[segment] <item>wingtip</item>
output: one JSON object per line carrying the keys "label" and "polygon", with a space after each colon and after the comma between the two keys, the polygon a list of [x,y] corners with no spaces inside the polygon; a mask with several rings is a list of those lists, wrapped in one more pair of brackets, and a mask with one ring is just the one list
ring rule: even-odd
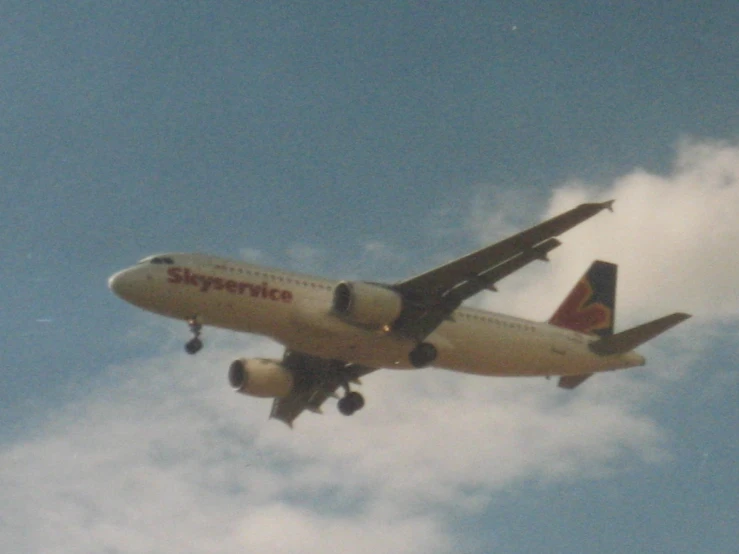
{"label": "wingtip", "polygon": [[601,208],[603,209],[607,209],[611,212],[613,212],[613,205],[615,201],[614,199],[601,203]]}

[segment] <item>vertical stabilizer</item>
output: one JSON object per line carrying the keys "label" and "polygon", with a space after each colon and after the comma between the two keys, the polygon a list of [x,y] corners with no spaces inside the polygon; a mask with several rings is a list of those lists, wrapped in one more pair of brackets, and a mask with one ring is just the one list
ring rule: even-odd
{"label": "vertical stabilizer", "polygon": [[580,332],[606,337],[613,334],[615,314],[615,304],[617,273],[617,264],[601,261],[595,261],[575,286],[550,319],[550,324]]}

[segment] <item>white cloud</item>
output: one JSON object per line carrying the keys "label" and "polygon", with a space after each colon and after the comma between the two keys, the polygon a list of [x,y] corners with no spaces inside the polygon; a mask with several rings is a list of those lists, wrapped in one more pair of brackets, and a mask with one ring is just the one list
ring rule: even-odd
{"label": "white cloud", "polygon": [[301,243],[296,243],[289,246],[286,251],[289,265],[297,271],[306,272],[319,272],[322,267],[325,266],[326,252],[319,248],[309,245]]}
{"label": "white cloud", "polygon": [[240,258],[246,261],[254,263],[263,263],[266,258],[265,253],[261,250],[256,248],[250,247],[245,247],[240,249],[238,253]]}
{"label": "white cloud", "polygon": [[552,263],[510,278],[501,284],[501,294],[490,301],[497,307],[514,310],[537,319],[547,318],[593,259],[605,259],[619,264],[619,319],[626,325],[674,311],[686,311],[705,321],[736,318],[739,308],[736,284],[739,280],[739,221],[735,214],[739,201],[739,146],[727,143],[685,142],[680,145],[675,165],[670,175],[662,176],[638,169],[607,186],[597,187],[581,183],[569,183],[555,191],[546,216],[560,213],[582,202],[615,199],[615,214],[603,213],[562,236],[563,245],[551,254]]}
{"label": "white cloud", "polygon": [[367,519],[357,517],[353,518],[341,516],[319,516],[315,510],[301,509],[285,504],[275,504],[248,514],[239,522],[235,534],[243,545],[249,547],[250,551],[291,554],[297,552],[331,552],[339,550],[359,553],[396,552],[400,553],[419,552],[441,552],[449,547],[447,539],[440,534],[435,522],[426,518],[413,518],[398,520],[372,516]]}
{"label": "white cloud", "polygon": [[[599,376],[574,393],[561,391],[545,380],[489,379],[435,371],[383,372],[366,377],[367,408],[350,419],[337,415],[330,400],[323,416],[303,415],[292,431],[280,423],[266,421],[270,402],[236,395],[228,389],[225,375],[229,360],[244,355],[278,357],[280,348],[270,341],[207,330],[207,348],[195,358],[171,352],[108,369],[105,382],[90,398],[51,414],[49,421],[26,439],[2,446],[0,453],[0,546],[5,551],[84,552],[330,552],[447,552],[463,550],[464,534],[452,528],[448,514],[476,513],[500,493],[519,483],[605,478],[634,464],[658,462],[668,455],[662,431],[643,409],[657,389],[652,380],[668,363],[687,363],[657,350],[649,370]],[[545,318],[594,256],[612,258],[622,265],[621,309],[631,318],[657,316],[678,309],[693,310],[702,317],[733,317],[739,301],[729,288],[736,279],[736,257],[730,249],[738,237],[730,207],[738,205],[739,152],[732,145],[685,144],[672,176],[658,177],[639,170],[596,192],[583,185],[567,185],[554,194],[549,210],[553,215],[586,199],[616,197],[618,212],[601,215],[565,237],[565,245],[553,254],[553,263],[506,281],[494,303],[516,313],[539,313]],[[317,259],[313,252],[300,247],[294,255]],[[384,246],[369,246],[367,253],[385,255]]]}

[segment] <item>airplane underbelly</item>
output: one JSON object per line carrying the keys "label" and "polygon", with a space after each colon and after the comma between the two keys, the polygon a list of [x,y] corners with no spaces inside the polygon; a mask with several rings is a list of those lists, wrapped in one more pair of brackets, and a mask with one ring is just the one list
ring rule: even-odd
{"label": "airplane underbelly", "polygon": [[289,348],[314,355],[332,359],[338,359],[371,367],[404,368],[412,367],[408,361],[408,353],[413,346],[410,342],[386,335],[353,327],[343,323],[339,328],[332,332],[325,328],[319,328],[307,326],[294,326],[291,332],[278,339]]}
{"label": "airplane underbelly", "polygon": [[440,350],[438,366],[461,372],[481,375],[500,376],[545,376],[584,372],[582,356],[565,344],[554,343],[546,336],[529,335],[518,333],[499,333],[476,337],[473,333],[462,333],[449,338],[453,348]]}
{"label": "airplane underbelly", "polygon": [[293,306],[287,323],[276,334],[275,338],[291,349],[326,358],[343,360],[373,367],[386,367],[399,356],[406,356],[409,348],[407,341],[401,341],[382,332],[360,328],[350,324],[332,314],[329,310],[330,302],[326,299],[310,298],[301,300]]}

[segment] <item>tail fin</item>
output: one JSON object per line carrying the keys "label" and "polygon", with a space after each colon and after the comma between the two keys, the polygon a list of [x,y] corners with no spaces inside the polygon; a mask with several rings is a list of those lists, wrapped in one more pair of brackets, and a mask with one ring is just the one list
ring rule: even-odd
{"label": "tail fin", "polygon": [[584,333],[594,334],[601,337],[607,337],[613,334],[615,314],[615,304],[617,273],[617,264],[601,261],[594,261],[588,270],[578,282],[550,319],[549,324]]}

